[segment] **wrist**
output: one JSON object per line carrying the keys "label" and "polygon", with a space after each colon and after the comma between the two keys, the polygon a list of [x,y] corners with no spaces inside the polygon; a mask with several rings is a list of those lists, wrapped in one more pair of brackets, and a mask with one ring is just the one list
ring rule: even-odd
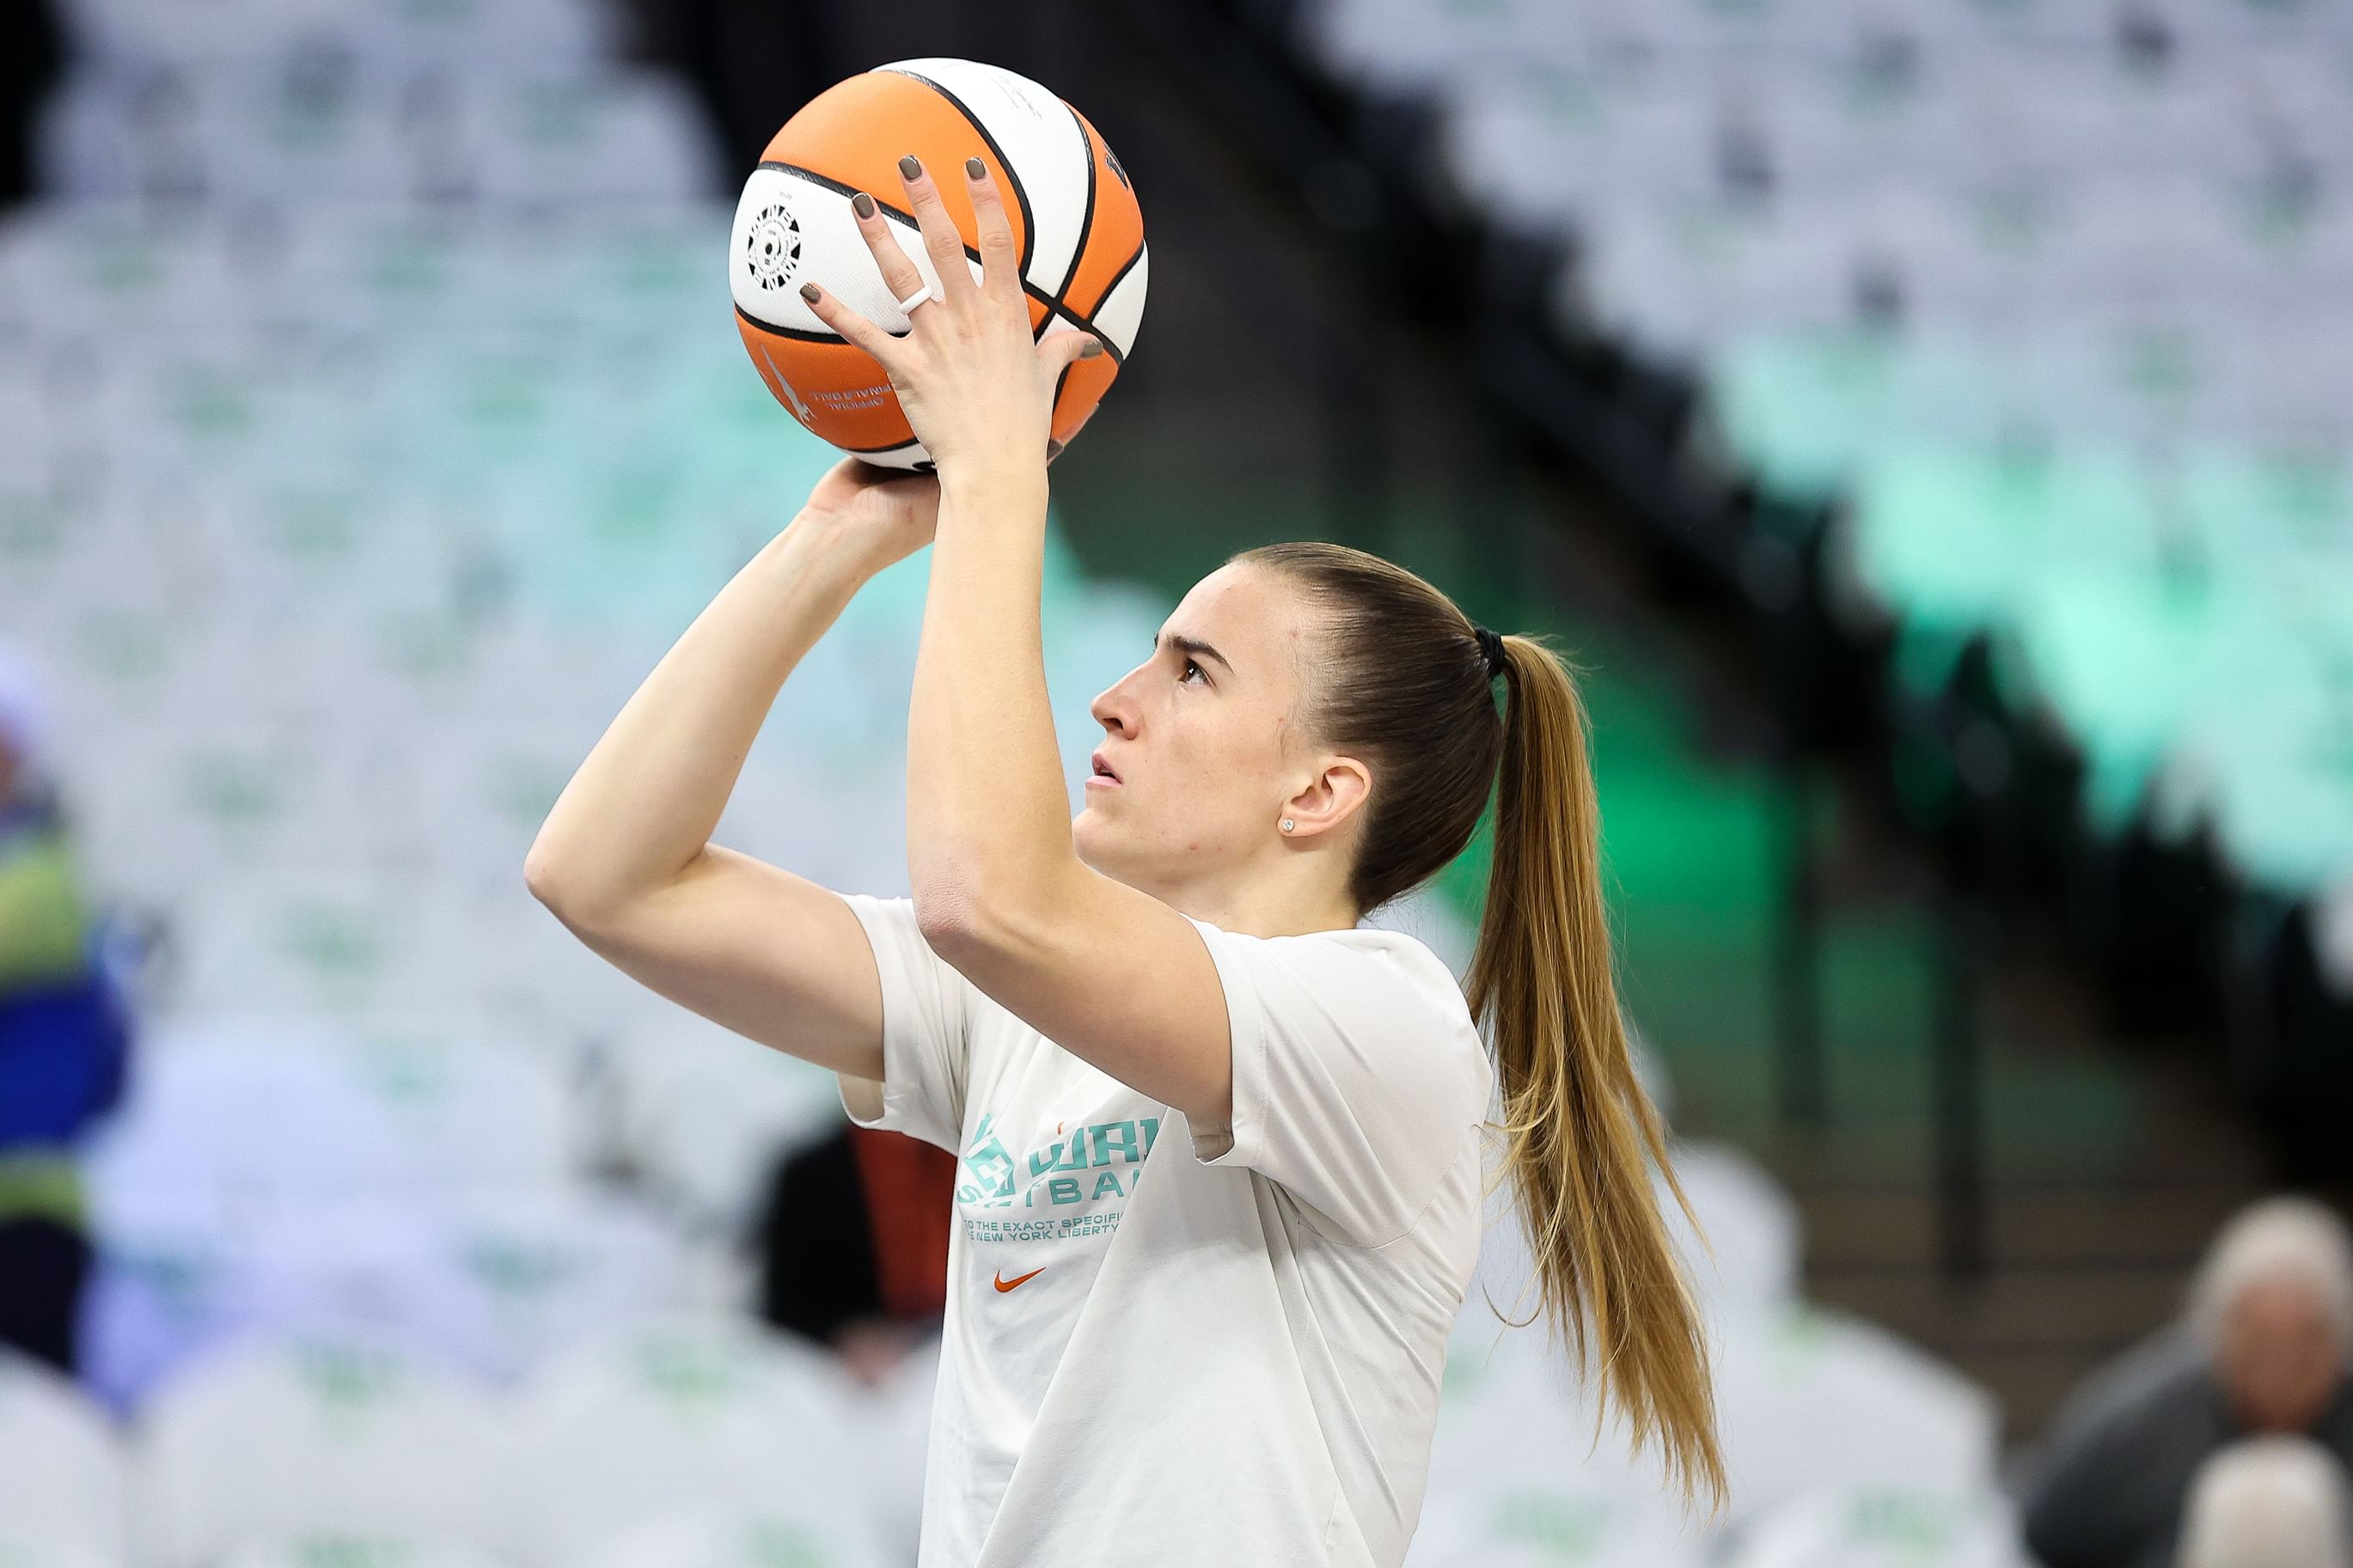
{"label": "wrist", "polygon": [[939,474],[943,501],[966,513],[979,507],[995,511],[1034,505],[1042,513],[1049,489],[1046,464],[1041,460],[1027,464],[1006,462],[943,467]]}
{"label": "wrist", "polygon": [[766,545],[766,551],[795,575],[839,588],[845,595],[854,592],[889,563],[872,559],[865,536],[835,511],[805,508]]}

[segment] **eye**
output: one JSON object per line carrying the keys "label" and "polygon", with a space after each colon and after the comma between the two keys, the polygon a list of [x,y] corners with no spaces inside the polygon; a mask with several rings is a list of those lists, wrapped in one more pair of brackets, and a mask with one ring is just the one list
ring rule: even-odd
{"label": "eye", "polygon": [[1207,679],[1206,670],[1195,660],[1187,656],[1183,662],[1183,674],[1179,680],[1189,680],[1194,675],[1199,675],[1206,683]]}

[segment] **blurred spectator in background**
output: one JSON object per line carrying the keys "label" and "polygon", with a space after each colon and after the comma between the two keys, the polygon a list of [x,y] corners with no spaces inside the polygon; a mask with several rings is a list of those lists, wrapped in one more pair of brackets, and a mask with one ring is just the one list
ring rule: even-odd
{"label": "blurred spectator in background", "polygon": [[65,46],[52,0],[7,0],[0,5],[0,210],[13,205],[33,194],[33,148],[39,115],[49,92],[62,76]]}
{"label": "blurred spectator in background", "polygon": [[860,1128],[844,1121],[830,1136],[795,1150],[779,1163],[759,1224],[760,1313],[767,1321],[837,1351],[851,1372],[871,1384],[881,1384],[908,1349],[939,1328],[944,1305],[955,1157],[946,1151],[898,1132]]}
{"label": "blurred spectator in background", "polygon": [[2202,1465],[2192,1481],[2177,1568],[2353,1568],[2346,1470],[2326,1448],[2304,1437],[2271,1436],[2244,1439],[2215,1454]]}
{"label": "blurred spectator in background", "polygon": [[[2211,1458],[2250,1435],[2302,1435],[2330,1452],[2339,1466],[2353,1458],[2353,1402],[2346,1388],[2348,1351],[2353,1347],[2353,1250],[2341,1220],[2318,1202],[2284,1197],[2260,1201],[2232,1219],[2211,1247],[2193,1284],[2186,1320],[2094,1377],[2061,1414],[2042,1456],[2027,1468],[2021,1500],[2027,1544],[2047,1568],[2171,1568],[2194,1479]],[[2224,1489],[2253,1484],[2224,1479]]]}
{"label": "blurred spectator in background", "polygon": [[42,692],[29,667],[0,648],[0,1339],[69,1373],[74,1369],[73,1322],[90,1257],[72,1145],[92,1121],[120,1098],[127,1042],[121,1012],[96,958],[92,916],[79,887],[58,801],[44,773],[47,724]]}

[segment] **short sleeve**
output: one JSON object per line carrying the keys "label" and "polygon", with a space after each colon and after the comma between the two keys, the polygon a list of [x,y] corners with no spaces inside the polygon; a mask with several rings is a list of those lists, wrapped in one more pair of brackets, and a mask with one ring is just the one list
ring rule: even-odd
{"label": "short sleeve", "polygon": [[1194,1127],[1194,1157],[1208,1166],[1255,1169],[1314,1211],[1319,1227],[1335,1239],[1367,1247],[1384,1245],[1411,1231],[1464,1147],[1464,1131],[1485,1115],[1493,1083],[1482,1044],[1451,974],[1436,956],[1407,936],[1374,931],[1263,939],[1229,931],[1196,920],[1225,986],[1232,1046],[1232,1117],[1229,1128]]}
{"label": "short sleeve", "polygon": [[866,931],[880,975],[882,1005],[884,1072],[878,1108],[872,1092],[858,1093],[859,1079],[838,1074],[843,1107],[850,1121],[861,1127],[901,1131],[954,1152],[959,1151],[968,1065],[972,990],[967,980],[930,949],[918,926],[912,900],[842,894]]}

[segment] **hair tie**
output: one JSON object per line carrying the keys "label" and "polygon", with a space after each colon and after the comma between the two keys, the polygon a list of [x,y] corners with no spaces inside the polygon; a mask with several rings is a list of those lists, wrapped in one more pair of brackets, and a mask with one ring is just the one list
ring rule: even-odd
{"label": "hair tie", "polygon": [[1473,625],[1473,635],[1484,658],[1490,679],[1503,672],[1506,666],[1506,658],[1502,638],[1498,634],[1483,626]]}

